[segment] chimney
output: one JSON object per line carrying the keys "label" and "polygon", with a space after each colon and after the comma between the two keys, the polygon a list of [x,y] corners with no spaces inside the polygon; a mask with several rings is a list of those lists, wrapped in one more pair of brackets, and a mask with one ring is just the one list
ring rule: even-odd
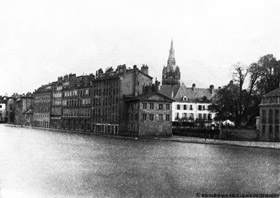
{"label": "chimney", "polygon": [[148,66],[143,64],[141,68],[141,71],[146,74],[148,75]]}
{"label": "chimney", "polygon": [[194,91],[196,87],[196,84],[194,82],[192,85],[192,90]]}
{"label": "chimney", "polygon": [[69,78],[68,75],[65,75],[64,77],[64,81],[68,81]]}
{"label": "chimney", "polygon": [[210,85],[209,87],[211,95],[212,93],[213,95],[214,86],[215,85]]}

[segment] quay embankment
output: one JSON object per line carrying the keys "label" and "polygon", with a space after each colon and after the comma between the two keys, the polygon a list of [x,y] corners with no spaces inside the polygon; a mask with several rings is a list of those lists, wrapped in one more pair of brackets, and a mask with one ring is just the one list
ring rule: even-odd
{"label": "quay embankment", "polygon": [[[280,142],[272,142],[250,141],[236,141],[228,140],[214,139],[204,138],[192,137],[180,136],[172,135],[174,136],[166,137],[155,137],[149,138],[145,137],[145,139],[152,139],[162,141],[170,141],[184,143],[192,143],[205,144],[224,145],[235,146],[250,147],[259,148],[276,149],[280,149]],[[121,138],[125,138],[134,139],[138,137],[114,135],[93,133],[88,131],[69,130],[57,129],[38,127],[34,127],[21,125],[5,124],[5,126],[10,127],[14,127],[32,129],[44,130],[56,132],[77,133],[81,134],[94,135],[101,135],[106,137]],[[139,139],[143,139],[140,136]]]}

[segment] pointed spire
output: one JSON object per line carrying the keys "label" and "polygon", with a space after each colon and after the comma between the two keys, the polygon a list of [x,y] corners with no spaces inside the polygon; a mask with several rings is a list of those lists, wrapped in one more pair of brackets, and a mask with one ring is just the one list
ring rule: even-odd
{"label": "pointed spire", "polygon": [[176,64],[175,57],[175,53],[173,45],[173,38],[171,41],[171,46],[169,52],[169,57],[167,62],[167,66],[175,66]]}

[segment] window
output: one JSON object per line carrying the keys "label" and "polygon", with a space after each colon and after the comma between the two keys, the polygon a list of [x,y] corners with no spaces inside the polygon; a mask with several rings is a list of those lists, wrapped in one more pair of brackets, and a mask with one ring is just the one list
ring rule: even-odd
{"label": "window", "polygon": [[206,120],[207,118],[207,114],[203,114],[203,119]]}
{"label": "window", "polygon": [[262,110],[262,123],[265,124],[266,122],[266,110]]}
{"label": "window", "polygon": [[175,119],[178,120],[179,118],[179,113],[176,113],[176,115]]}
{"label": "window", "polygon": [[187,113],[183,113],[183,118],[186,119],[187,117]]}
{"label": "window", "polygon": [[275,110],[274,123],[277,124],[279,123],[279,110],[277,109]]}
{"label": "window", "polygon": [[166,110],[170,110],[170,104],[166,104]]}
{"label": "window", "polygon": [[152,103],[150,103],[150,109],[154,109],[154,104]]}
{"label": "window", "polygon": [[168,114],[166,114],[166,121],[170,121],[170,115]]}
{"label": "window", "polygon": [[149,118],[151,122],[152,121],[154,120],[154,114],[149,114]]}
{"label": "window", "polygon": [[159,110],[163,110],[163,104],[159,104]]}
{"label": "window", "polygon": [[184,110],[187,110],[187,105],[185,105],[183,106]]}
{"label": "window", "polygon": [[272,125],[269,125],[269,135],[271,136],[273,132],[273,130]]}
{"label": "window", "polygon": [[269,123],[272,123],[273,116],[273,112],[272,109],[269,109]]}
{"label": "window", "polygon": [[[275,125],[275,135],[279,133],[279,125]],[[276,138],[278,138],[277,136]]]}
{"label": "window", "polygon": [[190,106],[190,110],[193,110],[193,108],[191,104]]}
{"label": "window", "polygon": [[177,108],[177,110],[180,110],[180,105],[178,103]]}
{"label": "window", "polygon": [[147,109],[147,103],[143,103],[143,109]]}
{"label": "window", "polygon": [[198,110],[202,110],[202,106],[200,105],[198,105]]}
{"label": "window", "polygon": [[159,120],[162,121],[163,121],[163,114],[159,114]]}
{"label": "window", "polygon": [[135,121],[138,121],[138,114],[135,114]]}
{"label": "window", "polygon": [[143,121],[144,120],[148,119],[147,118],[147,114],[142,114]]}

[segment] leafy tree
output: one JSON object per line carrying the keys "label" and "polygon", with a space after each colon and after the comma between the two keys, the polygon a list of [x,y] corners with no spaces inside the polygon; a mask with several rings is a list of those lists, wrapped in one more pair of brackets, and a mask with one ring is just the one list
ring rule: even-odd
{"label": "leafy tree", "polygon": [[219,90],[214,99],[214,104],[212,108],[212,111],[216,112],[216,119],[220,120],[224,120],[228,119],[234,121],[236,126],[247,124],[250,119],[251,119],[250,112],[253,109],[254,103],[251,102],[255,100],[254,91],[256,80],[250,78],[249,87],[245,88],[246,77],[250,75],[251,67],[248,68],[240,63],[234,65],[233,79],[230,83]]}
{"label": "leafy tree", "polygon": [[257,63],[255,63],[251,64],[252,67],[251,76],[254,75],[258,76],[256,80],[256,91],[257,91],[259,95],[263,95],[279,87],[280,79],[280,62],[276,60],[276,58],[271,54],[267,54],[269,55],[262,56]]}

